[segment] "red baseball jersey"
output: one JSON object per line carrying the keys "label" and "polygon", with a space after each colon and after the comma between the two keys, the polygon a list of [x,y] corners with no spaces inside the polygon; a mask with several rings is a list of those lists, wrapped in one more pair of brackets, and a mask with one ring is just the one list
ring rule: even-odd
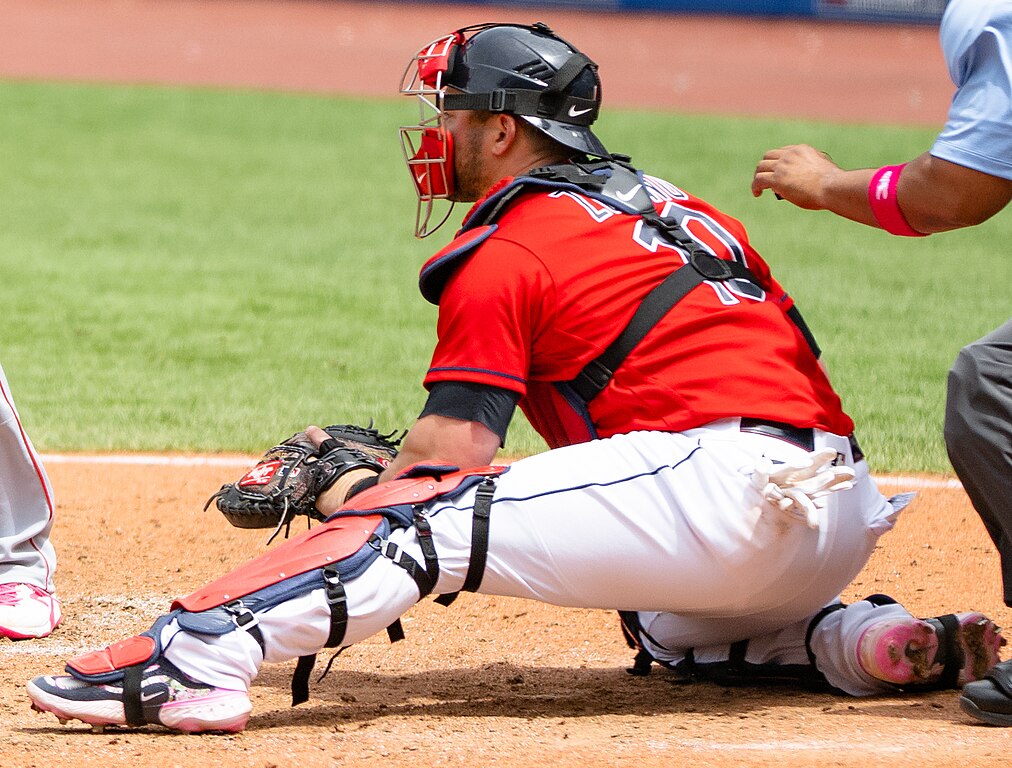
{"label": "red baseball jersey", "polygon": [[[620,334],[647,293],[686,260],[688,255],[656,234],[641,218],[569,189],[526,191],[497,216],[495,226],[465,233],[429,261],[426,268],[451,259],[452,269],[439,295],[438,340],[424,384],[451,381],[483,383],[515,391],[530,422],[552,447],[639,430],[681,431],[727,417],[752,417],[848,435],[854,427],[802,333],[786,314],[793,302],[749,243],[742,223],[662,180],[644,176],[646,187],[661,217],[677,219],[694,240],[719,258],[741,261],[757,276],[759,287],[740,281],[703,283],[675,306],[631,352],[606,388],[584,409],[564,386]],[[482,237],[483,241],[458,260],[459,242]]]}

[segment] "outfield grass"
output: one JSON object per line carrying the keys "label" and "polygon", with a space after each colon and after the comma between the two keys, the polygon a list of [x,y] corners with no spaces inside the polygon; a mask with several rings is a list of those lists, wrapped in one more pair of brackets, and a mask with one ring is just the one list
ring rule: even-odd
{"label": "outfield grass", "polygon": [[[258,452],[277,438],[312,422],[376,420],[381,427],[409,426],[424,400],[420,384],[433,343],[435,310],[416,293],[417,267],[450,236],[452,226],[425,242],[412,239],[413,201],[395,130],[415,115],[407,102],[354,100],[252,92],[0,83],[0,304],[3,308],[0,354],[27,426],[40,450],[181,450]],[[722,207],[747,223],[754,242],[798,301],[825,350],[828,363],[877,471],[948,470],[940,434],[945,372],[960,347],[1008,318],[1012,306],[1012,263],[1005,252],[1012,221],[1007,213],[978,229],[918,240],[902,240],[823,214],[808,213],[747,192],[753,166],[768,147],[803,140],[818,144],[844,165],[898,163],[928,147],[932,131],[617,112],[603,118],[598,132],[610,147],[631,153],[639,164]],[[530,453],[543,446],[518,415],[507,444],[512,453]]]}

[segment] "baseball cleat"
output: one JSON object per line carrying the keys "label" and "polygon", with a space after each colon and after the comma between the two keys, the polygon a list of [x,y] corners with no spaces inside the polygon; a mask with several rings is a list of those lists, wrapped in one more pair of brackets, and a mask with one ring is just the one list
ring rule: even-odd
{"label": "baseball cleat", "polygon": [[969,683],[964,687],[960,700],[961,709],[974,718],[990,725],[1012,727],[1012,661],[1006,661],[998,664],[988,671],[984,679]]}
{"label": "baseball cleat", "polygon": [[0,637],[5,637],[15,640],[38,638],[49,636],[62,619],[60,603],[52,594],[36,586],[22,583],[2,583],[0,587]]}
{"label": "baseball cleat", "polygon": [[53,713],[62,724],[72,719],[81,720],[100,732],[107,725],[132,725],[155,724],[188,733],[211,731],[239,732],[245,728],[252,706],[246,692],[214,687],[192,680],[164,658],[144,668],[140,682],[137,701],[133,702],[134,721],[129,723],[124,705],[123,680],[106,684],[87,683],[71,676],[40,676],[29,682],[27,688],[34,711]]}
{"label": "baseball cleat", "polygon": [[982,678],[999,660],[999,650],[1006,642],[998,627],[981,612],[969,612],[926,619],[900,618],[885,619],[867,629],[858,643],[858,660],[862,669],[874,678],[899,687],[956,688]]}

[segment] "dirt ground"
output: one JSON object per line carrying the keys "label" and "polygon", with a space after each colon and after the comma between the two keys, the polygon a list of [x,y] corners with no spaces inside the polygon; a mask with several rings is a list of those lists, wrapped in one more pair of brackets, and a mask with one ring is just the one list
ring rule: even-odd
{"label": "dirt ground", "polygon": [[[62,511],[54,539],[60,555],[59,586],[68,618],[48,640],[0,643],[0,722],[7,737],[0,750],[7,764],[20,766],[213,765],[324,767],[363,764],[380,756],[384,765],[555,766],[643,765],[753,766],[992,765],[1012,746],[1012,733],[974,724],[958,710],[956,692],[859,700],[795,690],[728,689],[716,685],[679,683],[660,669],[645,679],[626,674],[631,659],[612,612],[561,609],[521,600],[464,595],[449,609],[425,600],[406,616],[407,640],[391,646],[384,635],[346,650],[323,681],[313,684],[310,702],[291,709],[288,686],[294,663],[266,666],[253,688],[254,715],[246,732],[230,736],[174,737],[162,729],[109,729],[98,735],[79,722],[61,727],[52,716],[31,713],[22,687],[27,677],[60,669],[66,658],[108,644],[144,629],[178,597],[263,550],[264,532],[232,529],[215,510],[200,510],[207,495],[240,472],[241,463],[150,466],[53,458],[48,465]],[[922,615],[972,608],[987,610],[1000,624],[1012,621],[998,594],[996,556],[978,519],[959,488],[923,488],[845,596],[850,601],[878,591],[891,594]],[[885,493],[914,488],[936,479],[881,481]]]}
{"label": "dirt ground", "polygon": [[[565,610],[524,601],[466,595],[447,610],[425,600],[407,616],[407,640],[392,646],[380,636],[346,651],[303,706],[290,708],[288,686],[293,664],[267,665],[253,688],[254,716],[240,735],[183,737],[155,728],[94,733],[78,722],[62,728],[53,717],[30,713],[22,684],[33,675],[60,669],[65,659],[145,629],[172,601],[263,550],[264,532],[233,530],[215,511],[200,511],[206,496],[252,461],[251,457],[47,457],[59,507],[54,539],[60,558],[58,581],[67,621],[46,641],[0,642],[0,759],[11,766],[344,766],[380,762],[384,765],[557,766],[854,766],[991,765],[1008,760],[1012,732],[976,725],[960,713],[954,692],[857,700],[793,690],[755,690],[682,683],[661,672],[637,679],[624,672],[631,659],[612,613]],[[548,21],[600,61],[609,105],[940,125],[951,93],[933,29],[740,20],[720,17],[588,16],[572,12],[496,11],[483,7],[331,2],[201,2],[190,0],[0,0],[0,77],[243,86],[361,94],[392,93],[410,51],[448,29],[486,18]],[[923,616],[970,608],[986,611],[1001,624],[1012,620],[999,595],[997,557],[962,490],[946,478],[881,479],[884,493],[920,488],[920,493],[844,597],[850,601],[875,592],[889,593]]]}

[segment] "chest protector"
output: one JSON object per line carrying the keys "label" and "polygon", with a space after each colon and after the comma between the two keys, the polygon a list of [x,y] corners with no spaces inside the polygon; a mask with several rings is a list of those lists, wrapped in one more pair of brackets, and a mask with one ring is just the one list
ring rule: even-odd
{"label": "chest protector", "polygon": [[[680,266],[648,293],[625,328],[618,331],[612,343],[571,381],[551,383],[558,396],[553,398],[556,414],[551,425],[536,425],[552,446],[582,442],[598,437],[589,411],[589,404],[608,384],[624,360],[658,322],[682,299],[702,283],[709,281],[745,280],[758,286],[757,276],[741,263],[718,258],[701,247],[681,226],[676,219],[660,217],[647,190],[643,174],[632,166],[627,157],[615,156],[610,160],[581,163],[574,162],[532,169],[527,175],[513,179],[476,206],[455,239],[422,267],[419,283],[421,293],[430,302],[438,305],[443,288],[453,272],[499,228],[496,220],[515,201],[525,194],[535,192],[570,191],[601,202],[628,214],[641,217],[658,235],[688,254],[688,263]],[[788,313],[818,357],[820,351],[796,307]]]}

